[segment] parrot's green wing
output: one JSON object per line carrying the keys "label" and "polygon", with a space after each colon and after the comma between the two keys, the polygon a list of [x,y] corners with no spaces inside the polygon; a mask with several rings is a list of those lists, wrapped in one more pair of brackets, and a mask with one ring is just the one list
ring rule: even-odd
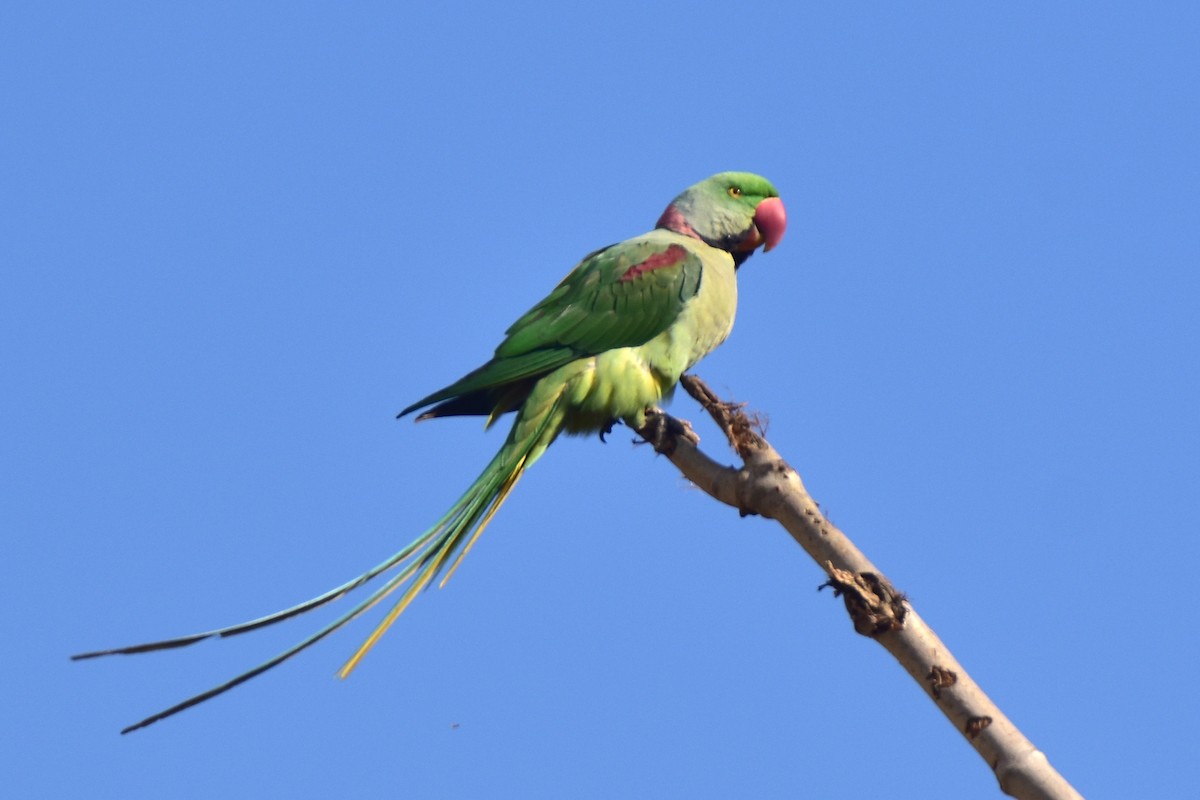
{"label": "parrot's green wing", "polygon": [[441,404],[421,417],[467,414],[497,415],[519,406],[536,379],[577,359],[596,355],[612,349],[645,344],[670,326],[687,302],[698,293],[704,268],[698,250],[706,245],[666,231],[655,231],[591,253],[547,296],[511,326],[491,361],[456,382],[407,407],[400,416],[429,405]]}

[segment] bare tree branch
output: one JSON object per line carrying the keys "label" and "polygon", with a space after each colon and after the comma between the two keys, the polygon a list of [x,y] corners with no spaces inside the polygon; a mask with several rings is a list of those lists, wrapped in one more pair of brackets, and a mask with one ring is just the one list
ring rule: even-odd
{"label": "bare tree branch", "polygon": [[1004,793],[1022,800],[1062,800],[1082,797],[982,691],[906,599],[852,542],[825,517],[797,474],[761,435],[761,425],[744,413],[742,405],[720,401],[700,379],[689,375],[680,380],[686,391],[701,404],[725,434],[744,464],[741,468],[721,465],[697,449],[698,439],[688,424],[659,411],[649,415],[640,435],[671,460],[686,478],[716,499],[737,509],[743,515],[756,514],[779,522],[829,576],[826,586],[843,599],[856,631],[875,640],[891,653],[992,769]]}

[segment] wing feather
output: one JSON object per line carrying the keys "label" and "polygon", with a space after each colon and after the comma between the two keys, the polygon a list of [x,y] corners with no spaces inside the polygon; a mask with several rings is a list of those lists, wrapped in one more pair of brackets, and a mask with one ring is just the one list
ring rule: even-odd
{"label": "wing feather", "polygon": [[591,253],[547,296],[512,325],[490,361],[449,386],[431,394],[402,411],[400,416],[430,405],[442,404],[421,417],[451,414],[505,412],[496,405],[502,400],[512,406],[513,392],[505,390],[523,382],[528,383],[572,361],[616,348],[642,345],[657,336],[675,320],[687,302],[699,291],[703,268],[700,251],[706,244],[663,229]]}

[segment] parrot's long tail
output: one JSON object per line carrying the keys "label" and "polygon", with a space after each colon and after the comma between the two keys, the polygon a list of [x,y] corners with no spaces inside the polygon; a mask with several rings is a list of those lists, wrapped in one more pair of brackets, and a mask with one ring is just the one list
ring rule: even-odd
{"label": "parrot's long tail", "polygon": [[122,734],[145,727],[223,693],[284,662],[350,622],[402,587],[403,594],[368,638],[338,671],[339,677],[346,677],[418,594],[429,585],[450,565],[440,585],[444,585],[528,467],[541,455],[562,429],[564,416],[561,387],[550,396],[527,403],[520,409],[505,444],[466,492],[438,522],[402,550],[361,575],[310,600],[272,614],[235,625],[172,639],[106,650],[89,652],[71,656],[76,660],[119,654],[131,654],[181,647],[209,638],[233,636],[277,623],[335,600],[387,571],[400,567],[399,571],[358,605],[285,651],[230,680],[124,728]]}

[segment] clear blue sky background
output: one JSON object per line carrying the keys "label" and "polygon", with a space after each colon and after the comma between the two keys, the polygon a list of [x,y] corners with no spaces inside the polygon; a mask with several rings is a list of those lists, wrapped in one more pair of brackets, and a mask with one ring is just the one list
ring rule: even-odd
{"label": "clear blue sky background", "polygon": [[[435,520],[501,443],[469,419],[414,426],[393,413],[485,360],[508,325],[589,250],[647,230],[675,192],[717,170],[757,170],[776,182],[790,210],[790,232],[777,252],[747,262],[734,336],[697,371],[719,391],[770,415],[769,435],[841,527],[885,570],[1010,716],[1087,797],[1180,797],[1195,789],[1196,648],[1192,631],[1200,493],[1200,158],[1200,13],[1192,3],[827,4],[600,4],[593,8],[440,4],[7,4],[0,13],[0,184],[2,435],[3,780],[11,797],[828,797],[951,798],[999,796],[988,769],[880,647],[854,634],[816,566],[773,524],[719,507],[621,429],[608,441],[564,440],[530,473],[446,590],[425,594],[347,682],[331,675],[371,627],[368,620],[228,695],[126,738],[117,729],[266,658],[329,618],[321,613],[249,636],[161,654],[71,664],[67,654],[230,624],[302,600],[373,565]],[[672,410],[695,420],[710,452],[732,458],[688,399]]]}

